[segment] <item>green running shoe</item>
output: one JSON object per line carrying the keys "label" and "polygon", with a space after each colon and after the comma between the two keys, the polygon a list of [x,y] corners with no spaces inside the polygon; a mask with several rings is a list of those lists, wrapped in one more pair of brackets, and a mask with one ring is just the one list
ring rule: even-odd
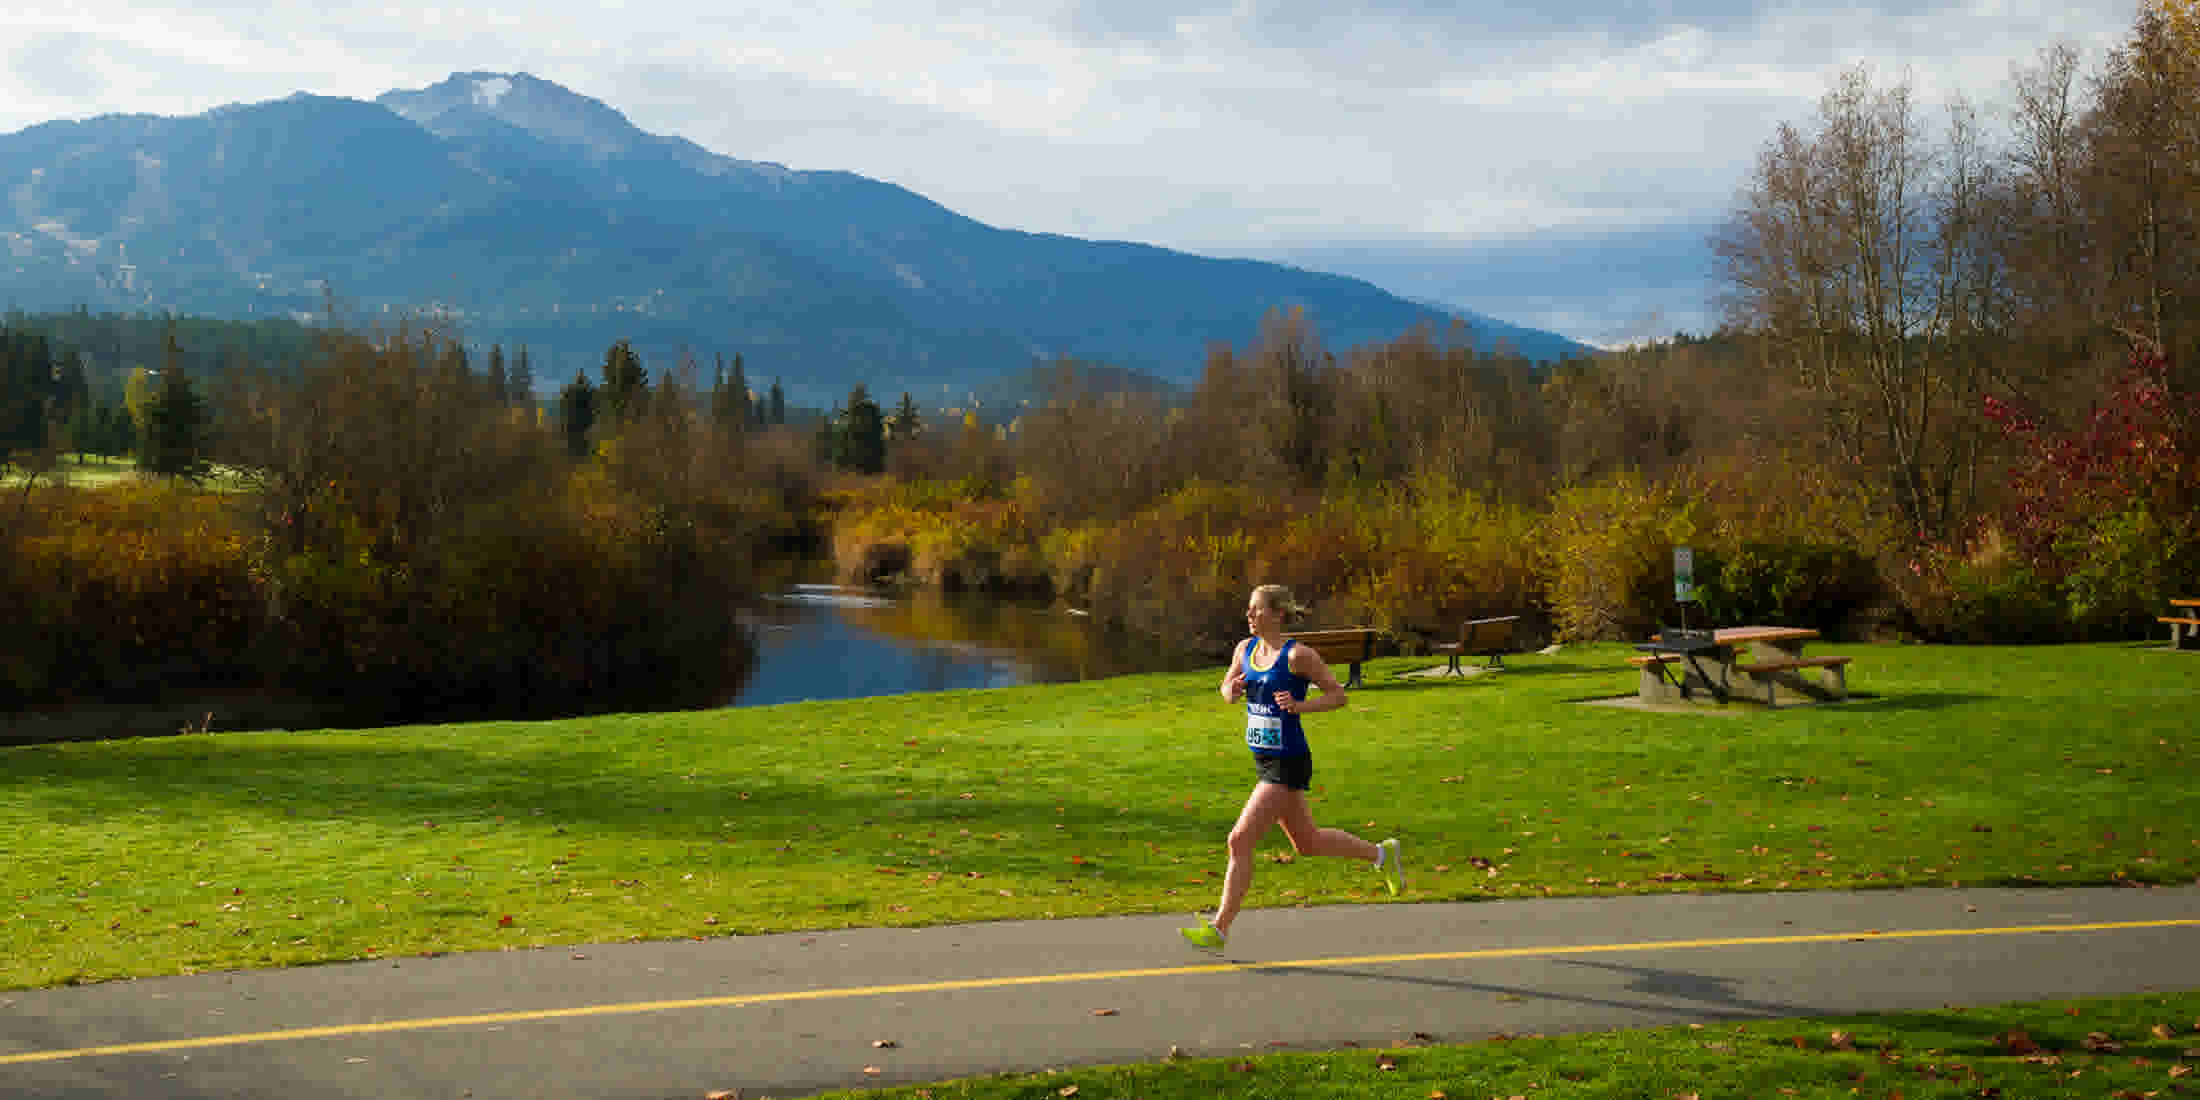
{"label": "green running shoe", "polygon": [[1400,842],[1395,838],[1388,838],[1380,842],[1379,847],[1384,852],[1382,865],[1380,869],[1386,886],[1392,895],[1400,894],[1404,887],[1404,875],[1400,850]]}
{"label": "green running shoe", "polygon": [[1197,927],[1186,927],[1179,930],[1181,934],[1187,942],[1198,949],[1212,953],[1220,953],[1224,949],[1226,942],[1226,935],[1202,918]]}

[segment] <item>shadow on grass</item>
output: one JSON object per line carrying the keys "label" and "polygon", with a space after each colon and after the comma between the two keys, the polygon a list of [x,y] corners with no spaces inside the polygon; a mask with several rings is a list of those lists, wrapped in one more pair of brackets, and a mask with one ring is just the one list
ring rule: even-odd
{"label": "shadow on grass", "polygon": [[1891,695],[1863,692],[1850,692],[1847,705],[1868,705],[1875,711],[1937,711],[1992,701],[1997,697],[1973,693],[1951,692],[1926,692]]}
{"label": "shadow on grass", "polygon": [[[58,747],[9,750],[0,790],[29,790],[49,819],[68,826],[134,820],[152,806],[171,821],[280,820],[288,826],[360,822],[389,827],[437,827],[504,819],[583,831],[716,841],[731,830],[748,836],[802,838],[829,831],[970,831],[1050,835],[1060,826],[1125,834],[1215,832],[1215,812],[1172,803],[1139,805],[1116,793],[1035,787],[1024,773],[971,760],[949,772],[918,758],[908,762],[926,770],[850,775],[820,764],[816,779],[702,769],[688,755],[669,762],[645,759],[649,747],[626,740],[611,748],[564,742],[488,748],[363,739],[342,745],[288,743],[271,738],[240,737],[218,741],[162,740],[159,754],[67,751]],[[1054,847],[1043,845],[1024,856],[1008,849],[991,858],[1000,871],[1060,872]],[[1108,862],[1113,881],[1175,881],[1183,869]]]}

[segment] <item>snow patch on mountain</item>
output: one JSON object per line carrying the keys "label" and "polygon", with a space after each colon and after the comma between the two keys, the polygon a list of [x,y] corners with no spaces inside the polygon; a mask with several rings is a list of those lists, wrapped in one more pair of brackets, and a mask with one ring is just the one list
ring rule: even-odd
{"label": "snow patch on mountain", "polygon": [[484,109],[493,109],[504,96],[511,91],[513,86],[511,80],[503,76],[495,76],[475,82],[473,89],[473,102]]}

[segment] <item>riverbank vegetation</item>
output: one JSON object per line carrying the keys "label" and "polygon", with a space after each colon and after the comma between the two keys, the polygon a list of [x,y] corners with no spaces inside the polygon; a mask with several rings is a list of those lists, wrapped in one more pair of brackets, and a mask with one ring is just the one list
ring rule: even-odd
{"label": "riverbank vegetation", "polygon": [[[700,711],[362,730],[221,732],[154,738],[0,748],[0,988],[430,952],[1012,918],[1196,911],[1214,902],[1223,869],[1221,842],[1250,782],[1244,746],[1214,691],[1219,668],[1073,683]],[[1406,842],[1412,902],[1679,891],[1848,889],[1908,886],[2183,884],[2200,875],[2200,765],[2187,732],[2194,697],[2190,654],[2120,644],[2035,647],[1851,646],[1853,700],[1839,706],[1676,714],[1583,703],[1634,693],[1629,646],[1601,644],[1507,658],[1505,670],[1461,680],[1404,677],[1441,661],[1380,657],[1346,709],[1321,716],[1313,806],[1318,819]],[[1387,901],[1364,865],[1294,858],[1279,835],[1263,846],[1253,906]]]}
{"label": "riverbank vegetation", "polygon": [[2076,52],[2053,46],[2015,74],[1996,107],[1927,112],[1910,84],[1858,69],[1839,74],[1813,118],[1776,129],[1718,242],[1734,324],[1717,332],[1539,369],[1434,331],[1332,354],[1308,318],[1278,313],[1248,346],[1215,350],[1197,387],[1179,400],[1087,387],[1066,367],[1056,400],[1018,413],[1003,435],[951,430],[894,442],[890,481],[844,499],[837,556],[852,577],[904,571],[915,582],[1044,585],[1100,615],[1174,637],[1227,637],[1247,584],[1283,581],[1310,600],[1322,624],[1383,626],[1412,647],[1479,615],[1523,612],[1561,638],[1625,638],[1672,620],[1670,549],[1694,547],[1704,607],[1722,623],[1763,618],[1953,642],[2140,637],[2173,596],[2200,588],[2200,176],[2200,29],[2184,0],[2153,0],[2090,81]]}
{"label": "riverbank vegetation", "polygon": [[[747,442],[740,428],[698,416],[679,376],[633,393],[617,390],[577,459],[532,402],[510,391],[503,370],[474,371],[459,344],[433,329],[351,330],[330,327],[304,363],[232,364],[204,387],[173,361],[146,417],[155,426],[179,400],[193,410],[172,440],[148,430],[140,453],[172,453],[156,480],[82,487],[51,475],[62,468],[52,454],[16,452],[24,472],[0,514],[0,619],[9,625],[0,671],[0,706],[256,693],[351,703],[358,721],[469,713],[562,713],[611,707],[641,691],[666,704],[716,702],[737,635],[731,610],[753,590],[774,543],[800,536],[803,469]],[[219,487],[203,484],[210,455],[229,463]]]}
{"label": "riverbank vegetation", "polygon": [[[612,705],[622,685],[700,682],[734,639],[730,610],[776,560],[826,549],[845,578],[1054,596],[1107,623],[1220,654],[1251,583],[1290,584],[1323,626],[1374,625],[1413,653],[1482,615],[1522,614],[1528,639],[1631,639],[1673,619],[1672,550],[1694,549],[1698,603],[1711,620],[1807,623],[1835,635],[2004,643],[2143,637],[2171,597],[2200,594],[2200,62],[2200,28],[2189,0],[2148,0],[2125,43],[2096,66],[2057,46],[2014,74],[2000,106],[1929,117],[1908,83],[1853,69],[1836,77],[1813,118],[1773,132],[1719,242],[1733,322],[1720,331],[1543,367],[1434,330],[1338,352],[1322,346],[1315,319],[1279,310],[1244,345],[1213,348],[1196,387],[1170,394],[1098,365],[1057,364],[1045,398],[1008,409],[925,410],[858,390],[829,415],[789,417],[777,384],[759,397],[742,362],[643,364],[623,341],[543,403],[525,350],[490,349],[482,367],[452,329],[11,317],[0,334],[0,464],[11,477],[0,510],[0,706],[222,689],[340,695],[434,710],[497,698]],[[127,450],[168,488],[67,486],[60,454]],[[193,496],[213,463],[242,479],[220,504]]]}

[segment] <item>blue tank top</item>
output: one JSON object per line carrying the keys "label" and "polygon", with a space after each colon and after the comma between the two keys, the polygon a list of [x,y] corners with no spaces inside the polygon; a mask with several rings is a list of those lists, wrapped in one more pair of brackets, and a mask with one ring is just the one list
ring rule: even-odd
{"label": "blue tank top", "polygon": [[1300,716],[1275,707],[1271,701],[1274,692],[1282,691],[1299,701],[1306,700],[1309,680],[1290,671],[1290,655],[1297,642],[1288,639],[1267,669],[1256,668],[1251,660],[1259,642],[1257,638],[1245,645],[1243,662],[1247,712],[1247,745],[1255,754],[1286,756],[1310,755],[1310,749],[1304,735]]}

